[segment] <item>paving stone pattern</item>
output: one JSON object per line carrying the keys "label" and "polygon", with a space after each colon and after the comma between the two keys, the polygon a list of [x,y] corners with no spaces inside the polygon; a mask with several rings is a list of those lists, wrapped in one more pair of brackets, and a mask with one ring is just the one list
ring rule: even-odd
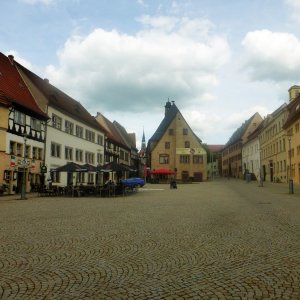
{"label": "paving stone pattern", "polygon": [[300,299],[300,195],[288,195],[286,188],[259,188],[257,183],[232,180],[222,180],[196,184],[179,185],[177,190],[170,190],[167,185],[147,185],[137,193],[126,197],[106,198],[30,198],[26,200],[0,200],[0,299]]}

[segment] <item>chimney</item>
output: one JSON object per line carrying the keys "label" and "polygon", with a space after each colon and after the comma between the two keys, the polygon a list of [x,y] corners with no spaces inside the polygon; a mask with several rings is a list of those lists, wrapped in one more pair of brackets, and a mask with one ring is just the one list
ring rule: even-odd
{"label": "chimney", "polygon": [[49,79],[45,78],[44,77],[44,82],[48,84],[49,84]]}
{"label": "chimney", "polygon": [[8,55],[8,58],[11,64],[13,65],[14,63],[14,56],[12,55]]}

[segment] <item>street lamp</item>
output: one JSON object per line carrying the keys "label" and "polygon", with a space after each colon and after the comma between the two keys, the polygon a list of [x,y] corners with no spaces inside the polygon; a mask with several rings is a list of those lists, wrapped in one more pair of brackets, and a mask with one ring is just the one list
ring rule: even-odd
{"label": "street lamp", "polygon": [[27,163],[26,158],[26,149],[27,135],[25,134],[23,135],[24,143],[24,158],[22,163],[23,171],[22,181],[21,194],[21,200],[25,200],[26,198],[26,167]]}
{"label": "street lamp", "polygon": [[292,176],[291,167],[291,136],[288,136],[289,146],[289,194],[293,194],[294,193],[293,184]]}

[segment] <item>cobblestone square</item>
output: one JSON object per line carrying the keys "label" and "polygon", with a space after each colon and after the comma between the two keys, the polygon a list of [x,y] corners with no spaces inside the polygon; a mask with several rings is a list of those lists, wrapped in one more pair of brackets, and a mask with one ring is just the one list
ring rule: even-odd
{"label": "cobblestone square", "polygon": [[168,185],[147,185],[137,193],[126,197],[104,198],[30,198],[26,200],[0,200],[0,299],[300,299],[300,194],[287,194],[287,187],[279,184],[262,188],[255,182],[248,183],[236,180],[220,180],[196,184],[179,185],[177,190],[170,190]]}

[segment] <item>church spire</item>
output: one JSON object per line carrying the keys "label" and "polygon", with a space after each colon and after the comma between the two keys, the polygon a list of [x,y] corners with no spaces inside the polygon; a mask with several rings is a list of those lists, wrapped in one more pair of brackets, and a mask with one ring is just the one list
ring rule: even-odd
{"label": "church spire", "polygon": [[145,152],[146,148],[146,143],[145,138],[144,127],[143,130],[143,134],[142,139],[141,150]]}

